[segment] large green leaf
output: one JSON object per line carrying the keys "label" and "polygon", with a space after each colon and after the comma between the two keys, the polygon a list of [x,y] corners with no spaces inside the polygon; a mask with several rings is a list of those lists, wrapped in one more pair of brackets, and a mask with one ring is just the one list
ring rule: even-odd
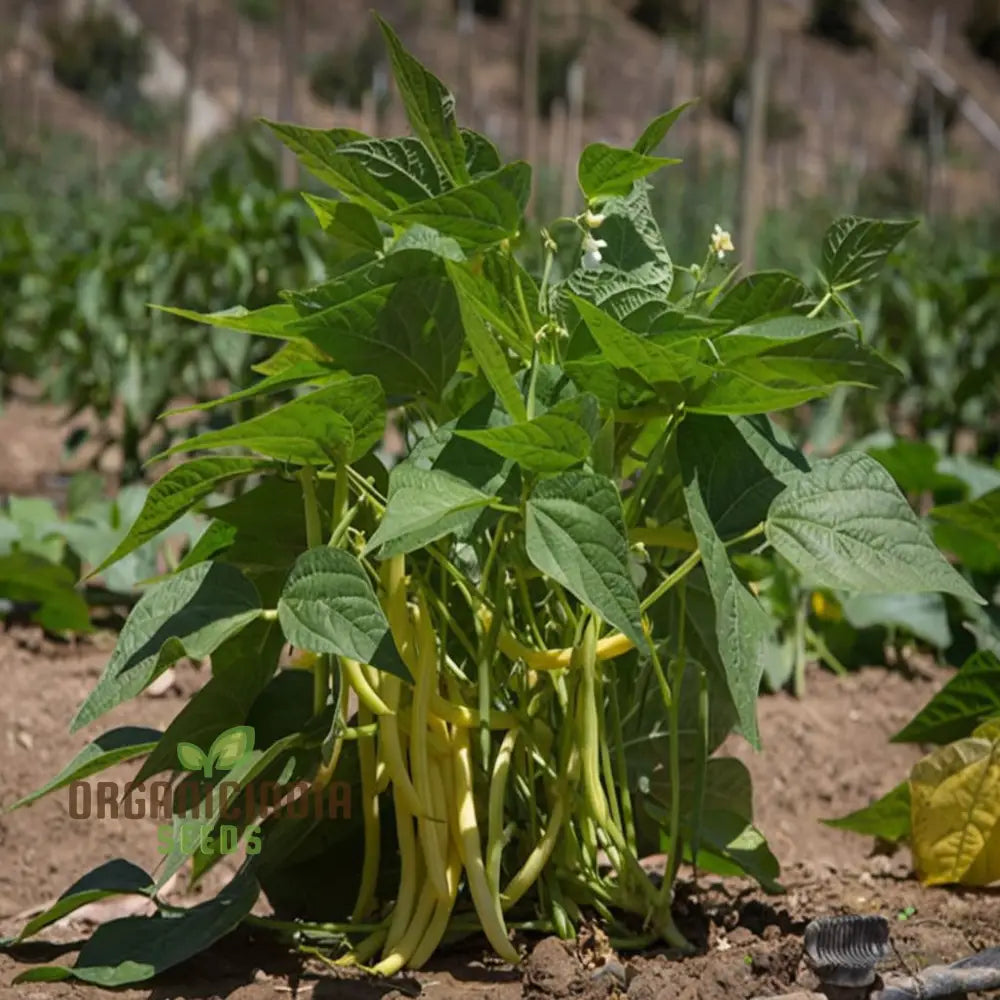
{"label": "large green leaf", "polygon": [[375,14],[388,48],[395,81],[401,95],[408,119],[415,133],[431,150],[451,179],[460,185],[469,179],[469,170],[466,161],[466,147],[455,118],[455,99],[445,86],[403,47],[398,37],[388,24]]}
{"label": "large green leaf", "polygon": [[581,470],[568,472],[539,482],[528,500],[525,521],[527,556],[537,568],[564,586],[583,603],[639,646],[644,644],[638,597],[628,569],[628,549],[620,495],[613,480]]}
{"label": "large green leaf", "polygon": [[258,619],[221,645],[212,655],[212,678],[197,691],[174,718],[143,764],[133,781],[139,783],[166,770],[177,769],[177,746],[184,742],[207,748],[224,731],[246,723],[255,700],[266,687],[278,665],[279,656],[286,643],[277,622]]}
{"label": "large green leaf", "polygon": [[408,461],[394,467],[390,475],[390,489],[385,512],[377,530],[367,543],[366,552],[377,551],[382,558],[413,551],[473,523],[494,498],[457,476],[438,469],[424,469]]}
{"label": "large green leaf", "polygon": [[785,312],[803,303],[809,296],[808,290],[799,278],[787,272],[776,270],[758,272],[746,276],[736,283],[721,297],[712,310],[711,318],[726,321],[734,326],[774,314]]}
{"label": "large green leaf", "polygon": [[829,285],[834,288],[840,288],[856,282],[870,280],[878,275],[888,255],[911,229],[917,225],[917,221],[886,221],[849,216],[840,219],[831,225],[824,237],[822,271]]}
{"label": "large green leaf", "polygon": [[[305,289],[283,293],[303,318],[317,314],[325,315],[334,308],[348,308],[360,301],[372,302],[372,292],[380,291],[383,299],[387,297],[395,284],[404,279],[435,278],[443,274],[441,261],[438,255],[425,248],[417,247],[403,247],[378,258],[350,262],[319,284]],[[300,336],[303,327],[297,324],[293,331]],[[364,311],[359,313],[359,321],[364,321]],[[372,314],[377,307],[368,306]]]}
{"label": "large green leaf", "polygon": [[437,401],[458,365],[463,339],[461,320],[453,285],[443,278],[402,278],[392,288],[377,288],[350,301],[299,320],[295,325],[296,329],[331,356],[339,366],[356,375],[370,374],[378,377],[386,393],[395,396],[425,395]]}
{"label": "large green leaf", "polygon": [[821,335],[844,329],[847,324],[845,320],[838,317],[831,318],[809,317],[783,315],[760,319],[744,324],[717,338],[713,342],[723,362],[728,365],[742,358],[759,355],[778,347],[817,338]]}
{"label": "large green leaf", "polygon": [[530,192],[532,170],[528,164],[518,161],[456,189],[397,210],[387,221],[400,225],[422,224],[456,240],[461,247],[468,249],[482,249],[515,236],[519,230]]}
{"label": "large green leaf", "polygon": [[695,358],[659,345],[627,329],[611,315],[584,299],[570,294],[571,301],[604,358],[615,368],[632,372],[650,386],[680,382],[689,377],[709,378],[712,371]]}
{"label": "large green leaf", "polygon": [[0,557],[0,599],[26,604],[31,608],[31,620],[53,633],[91,631],[88,606],[82,595],[75,589],[76,579],[74,573],[64,566],[56,564],[41,556],[28,552],[16,551]]}
{"label": "large green leaf", "polygon": [[717,534],[724,539],[736,537],[764,520],[772,502],[786,487],[810,468],[807,459],[765,415],[743,418],[716,417],[692,414],[683,421],[678,430],[684,460],[697,462],[702,499]]}
{"label": "large green leaf", "polygon": [[295,647],[317,653],[343,656],[394,674],[410,682],[411,677],[397,650],[386,618],[364,569],[355,557],[346,551],[322,547],[307,551],[298,560],[289,575],[278,603],[279,620],[287,640]]}
{"label": "large green leaf", "polygon": [[[748,356],[741,354],[744,344],[728,342],[720,352],[725,366],[695,383],[689,401],[689,410],[704,413],[754,414],[789,408],[825,395],[838,385],[877,386],[899,375],[898,371],[871,349],[859,343],[854,335],[844,333],[831,335],[824,334],[765,348],[760,342],[752,346],[761,352]],[[725,354],[730,351],[739,356],[730,361]]]}
{"label": "large green leaf", "polygon": [[650,310],[660,313],[668,299],[673,280],[673,265],[664,245],[649,202],[649,185],[644,181],[636,181],[631,193],[623,198],[609,198],[600,209],[606,220],[594,233],[608,245],[601,250],[602,261],[597,269],[589,270],[581,266],[572,272],[560,288],[573,293],[599,306],[615,318],[631,327]]}
{"label": "large green leaf", "polygon": [[[732,425],[719,421],[711,424],[696,424],[693,434],[679,433],[678,450],[685,500],[692,528],[697,539],[715,610],[715,645],[723,666],[729,691],[738,715],[740,731],[753,746],[759,747],[756,705],[764,664],[764,653],[773,626],[762,606],[740,581],[733,570],[727,551],[715,525],[715,518],[728,517],[726,506],[730,498],[723,491],[733,483],[717,482],[714,450],[709,442],[715,434],[726,449],[742,448],[732,435]],[[757,502],[774,488],[772,470],[753,461],[745,475],[750,498],[757,492]],[[780,462],[772,457],[770,464],[780,468]],[[727,475],[735,474],[727,467]]]}
{"label": "large green leaf", "polygon": [[305,193],[303,197],[313,210],[321,226],[335,246],[340,257],[345,258],[360,253],[382,252],[384,240],[374,216],[362,206],[349,201],[339,201]]}
{"label": "large green leaf", "polygon": [[24,927],[14,941],[22,941],[33,936],[46,927],[82,907],[114,895],[134,894],[149,895],[153,887],[153,880],[145,871],[127,860],[117,858],[106,862],[84,875],[62,894],[55,903],[33,918]]}
{"label": "large green leaf", "polygon": [[160,460],[176,453],[217,448],[242,447],[274,459],[296,463],[323,465],[361,457],[383,437],[386,406],[384,393],[377,378],[367,375],[339,381],[328,387],[309,393],[270,411],[222,430],[206,432],[178,444],[159,454],[152,461]]}
{"label": "large green leaf", "polygon": [[8,811],[27,805],[56,790],[100,772],[111,766],[150,753],[156,745],[161,736],[160,731],[144,727],[120,727],[100,735],[85,747],[52,779],[40,788],[23,797],[7,807]]}
{"label": "large green leaf", "polygon": [[892,737],[892,742],[946,744],[970,736],[981,722],[1000,715],[1000,660],[992,652],[982,651],[971,656],[958,672],[904,728]]}
{"label": "large green leaf", "polygon": [[958,572],[947,563],[885,469],[865,453],[849,452],[816,463],[810,472],[791,484],[771,505],[766,524],[767,540],[800,571],[807,585],[867,593],[944,592],[981,604],[986,603]]}
{"label": "large green leaf", "polygon": [[488,301],[481,288],[482,281],[463,265],[448,261],[445,266],[456,290],[465,333],[476,362],[511,416],[520,422],[526,419],[525,405],[512,373],[506,354],[494,331],[495,314],[484,308],[484,301]]}
{"label": "large green leaf", "polygon": [[[768,892],[782,892],[777,880],[780,870],[779,863],[771,851],[763,834],[738,812],[728,809],[705,810],[698,829],[700,847],[697,858],[690,857],[690,848],[686,848],[687,859],[703,870],[724,876],[750,875]],[[665,836],[662,844],[670,843]]]}
{"label": "large green leaf", "polygon": [[911,829],[911,806],[909,781],[904,781],[874,803],[840,818],[823,820],[824,824],[833,828],[844,830],[893,842],[904,840],[909,837]]}
{"label": "large green leaf", "polygon": [[581,190],[589,201],[596,201],[613,196],[626,196],[631,192],[633,183],[667,165],[676,164],[680,160],[650,156],[633,150],[611,146],[604,143],[593,143],[585,147],[580,157],[578,168],[578,179]]}
{"label": "large green leaf", "polygon": [[180,308],[164,306],[155,306],[158,310],[200,323],[229,330],[233,330],[278,339],[291,339],[295,335],[287,331],[287,325],[297,318],[295,310],[285,304],[275,304],[252,311],[240,306],[212,313],[202,313]]}
{"label": "large green leaf", "polygon": [[939,594],[933,593],[909,594],[855,594],[842,599],[841,605],[845,619],[852,628],[861,629],[876,627],[904,629],[918,639],[936,646],[940,650],[951,646],[952,638],[945,599]]}
{"label": "large green leaf", "polygon": [[652,154],[663,140],[682,113],[697,102],[693,100],[684,103],[656,117],[645,129],[633,147],[634,151],[642,155]]}
{"label": "large green leaf", "polygon": [[966,565],[973,569],[990,572],[1000,568],[1000,489],[995,489],[978,498],[954,504],[938,506],[931,510],[931,515],[937,523],[934,532],[937,543],[958,555]]}
{"label": "large green leaf", "polygon": [[597,431],[598,409],[596,400],[584,393],[557,404],[542,415],[528,422],[482,430],[461,430],[456,432],[461,436],[477,442],[504,457],[512,460],[528,471],[546,474],[560,472],[580,463],[589,455]]}
{"label": "large green leaf", "polygon": [[95,575],[152,539],[200,501],[210,495],[219,484],[237,478],[242,478],[267,466],[258,459],[231,457],[206,457],[187,462],[169,471],[151,487],[141,511],[125,537],[90,575]]}
{"label": "large green leaf", "polygon": [[373,139],[361,133],[346,129],[324,130],[265,120],[266,124],[314,176],[381,219],[387,218],[393,211],[409,203],[433,196],[446,188],[446,181],[426,146],[416,136],[390,140]]}
{"label": "large green leaf", "polygon": [[260,890],[250,864],[245,866],[216,897],[178,914],[150,917],[126,917],[100,925],[84,945],[73,967],[38,967],[21,974],[13,982],[20,983],[70,977],[107,988],[112,988],[145,981],[203,951],[234,929],[250,912],[257,900]]}
{"label": "large green leaf", "polygon": [[209,400],[172,409],[164,413],[164,417],[187,412],[204,412],[267,395],[272,395],[288,391],[303,385],[322,386],[345,379],[348,374],[329,362],[305,360],[290,366],[279,373],[265,377],[247,388]]}
{"label": "large green leaf", "polygon": [[140,692],[168,666],[185,656],[198,659],[208,656],[225,641],[260,615],[261,607],[256,588],[234,567],[219,563],[202,563],[169,578],[144,594],[127,619],[109,663],[97,684],[72,721],[71,730],[75,731]]}

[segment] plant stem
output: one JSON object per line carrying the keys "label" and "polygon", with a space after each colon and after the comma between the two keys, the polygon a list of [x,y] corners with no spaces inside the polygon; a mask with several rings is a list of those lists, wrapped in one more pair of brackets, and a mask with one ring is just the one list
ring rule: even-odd
{"label": "plant stem", "polygon": [[321,516],[315,487],[314,470],[309,466],[304,466],[299,472],[298,477],[302,488],[304,503],[304,513],[306,526],[307,546],[311,549],[322,545],[322,539]]}
{"label": "plant stem", "polygon": [[700,564],[702,556],[700,549],[694,552],[678,567],[671,573],[641,602],[640,607],[643,612],[655,603]]}

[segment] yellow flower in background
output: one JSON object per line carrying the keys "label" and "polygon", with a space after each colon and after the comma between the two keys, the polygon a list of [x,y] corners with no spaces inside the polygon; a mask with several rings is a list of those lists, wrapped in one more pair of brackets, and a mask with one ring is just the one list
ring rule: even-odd
{"label": "yellow flower in background", "polygon": [[812,611],[819,619],[827,621],[836,622],[841,620],[842,615],[839,603],[819,592],[813,592],[810,600]]}

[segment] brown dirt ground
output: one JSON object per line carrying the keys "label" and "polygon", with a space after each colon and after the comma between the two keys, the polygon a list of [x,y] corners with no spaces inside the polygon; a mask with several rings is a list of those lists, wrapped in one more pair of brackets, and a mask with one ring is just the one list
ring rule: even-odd
{"label": "brown dirt ground", "polygon": [[[892,921],[894,941],[903,962],[916,967],[959,958],[978,949],[1000,945],[1000,892],[924,890],[910,877],[908,854],[875,854],[871,841],[824,827],[818,820],[859,808],[894,785],[920,755],[919,748],[889,745],[886,740],[946,681],[948,671],[920,664],[904,672],[872,667],[841,680],[822,670],[811,671],[803,701],[784,695],[763,698],[759,709],[764,751],[757,755],[735,738],[727,748],[749,766],[755,782],[756,819],[783,865],[784,895],[768,897],[744,881],[684,877],[679,893],[678,920],[701,953],[678,963],[658,954],[623,956],[606,970],[626,977],[623,985],[609,974],[594,980],[595,966],[608,956],[597,934],[571,951],[554,939],[521,941],[528,959],[520,971],[493,966],[475,943],[441,956],[421,974],[387,983],[340,976],[312,962],[300,964],[260,939],[238,932],[208,953],[165,974],[149,987],[116,991],[121,1000],[324,998],[370,1000],[418,995],[447,1000],[476,997],[499,1000],[626,996],[635,1000],[733,1000],[786,992],[811,983],[799,960],[803,925],[816,916],[848,912],[881,913]],[[35,629],[0,630],[0,809],[45,782],[94,734],[124,722],[164,727],[208,675],[191,664],[177,669],[173,686],[155,698],[147,694],[90,729],[70,737],[67,724],[104,666],[114,638],[100,633],[84,642],[60,643],[45,638]],[[151,821],[70,819],[65,797],[57,794],[17,813],[0,814],[0,937],[16,932],[35,908],[61,894],[81,873],[114,856],[126,857],[152,871],[159,860]],[[47,476],[61,472],[57,411],[10,403],[0,415],[0,495],[46,490]],[[71,963],[73,950],[97,922],[125,915],[116,900],[53,927],[16,958],[0,953],[0,1000],[96,1000],[104,994],[90,987],[62,983],[7,985],[26,963]],[[216,892],[233,868],[214,870],[194,896],[182,897],[180,882],[169,896],[189,902]],[[127,764],[106,776],[124,782],[133,773]],[[895,917],[908,906],[917,910],[906,922]]]}

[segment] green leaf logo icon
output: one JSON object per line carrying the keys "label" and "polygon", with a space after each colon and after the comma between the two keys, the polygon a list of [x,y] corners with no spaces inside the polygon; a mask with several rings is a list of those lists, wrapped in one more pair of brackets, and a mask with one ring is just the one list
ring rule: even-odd
{"label": "green leaf logo icon", "polygon": [[207,764],[207,757],[201,749],[192,743],[184,742],[180,742],[177,747],[177,755],[182,767],[188,770],[196,771],[201,769]]}
{"label": "green leaf logo icon", "polygon": [[180,742],[177,747],[177,753],[181,766],[187,770],[194,771],[201,770],[206,778],[212,778],[214,766],[221,770],[230,770],[253,750],[255,737],[253,728],[249,726],[236,726],[225,731],[216,738],[207,754],[194,744],[186,742]]}
{"label": "green leaf logo icon", "polygon": [[254,729],[249,726],[238,726],[225,731],[216,738],[209,752],[209,757],[220,770],[230,770],[245,756],[252,751],[254,744]]}

